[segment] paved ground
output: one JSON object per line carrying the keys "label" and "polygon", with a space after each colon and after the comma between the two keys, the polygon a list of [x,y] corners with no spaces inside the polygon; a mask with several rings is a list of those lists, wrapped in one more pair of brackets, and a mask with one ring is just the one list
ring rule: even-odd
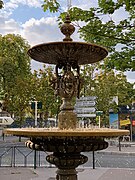
{"label": "paved ground", "polygon": [[[0,180],[55,180],[55,174],[56,168],[39,168],[35,170],[34,169],[26,168],[0,168]],[[117,180],[115,179],[124,180],[134,180],[135,178],[135,169],[121,169],[99,168],[94,169],[90,168],[79,168],[77,169],[78,173],[78,180]]]}
{"label": "paved ground", "polygon": [[117,145],[110,146],[106,149],[98,152],[98,153],[105,154],[124,154],[131,155],[135,155],[135,142],[121,142],[121,148],[118,147],[118,143]]}

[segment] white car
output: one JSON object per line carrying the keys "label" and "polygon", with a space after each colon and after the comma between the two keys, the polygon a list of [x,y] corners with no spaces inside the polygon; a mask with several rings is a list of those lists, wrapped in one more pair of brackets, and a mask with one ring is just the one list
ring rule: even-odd
{"label": "white car", "polygon": [[4,126],[2,125],[6,126],[4,125],[9,125],[13,123],[14,121],[11,117],[9,113],[6,112],[2,113],[4,112],[0,112],[0,126]]}

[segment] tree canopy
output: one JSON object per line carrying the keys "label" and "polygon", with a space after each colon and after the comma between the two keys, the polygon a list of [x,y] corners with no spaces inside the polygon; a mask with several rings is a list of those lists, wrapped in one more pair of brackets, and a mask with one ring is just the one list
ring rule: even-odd
{"label": "tree canopy", "polygon": [[0,9],[2,9],[4,4],[2,0],[0,0]]}
{"label": "tree canopy", "polygon": [[28,55],[27,56],[27,51],[30,46],[28,44],[21,36],[12,34],[8,34],[5,36],[0,36],[0,79],[3,89],[4,90],[6,94],[12,87],[14,87],[16,79],[19,76],[23,78],[23,77],[27,77],[30,72],[30,59]]}
{"label": "tree canopy", "polygon": [[[118,70],[124,71],[129,70],[134,71],[135,69],[135,47],[134,49],[135,41],[135,4],[134,0],[121,0],[117,1],[111,0],[98,0],[98,7],[91,7],[86,10],[80,8],[74,7],[72,7],[69,11],[71,18],[73,22],[78,28],[78,32],[80,33],[80,37],[84,39],[85,41],[99,44],[107,48],[109,52],[109,59],[108,64],[107,64],[110,69],[114,68]],[[49,12],[56,12],[60,9],[60,5],[59,1],[48,0],[44,0],[44,4],[43,5],[44,11],[49,10],[51,11]],[[113,16],[119,11],[126,14],[125,18],[121,17],[123,18],[117,22],[113,19]],[[65,14],[65,12],[60,14],[60,18],[64,20]],[[84,22],[84,25],[80,25],[79,21],[80,22]]]}
{"label": "tree canopy", "polygon": [[4,101],[2,106],[3,110],[8,111],[12,115],[13,113],[20,126],[20,128],[27,113],[32,117],[32,113],[34,117],[34,114],[30,108],[30,102],[34,101],[38,101],[42,102],[43,108],[37,113],[43,115],[43,119],[47,119],[51,116],[57,115],[58,111],[58,108],[60,100],[55,96],[52,88],[50,87],[49,80],[52,76],[53,71],[53,67],[48,67],[44,65],[44,67],[42,70],[31,72],[30,62],[31,58],[27,54],[27,52],[30,47],[26,40],[21,37],[22,36],[12,34],[8,34],[4,36],[0,36],[0,100]]}
{"label": "tree canopy", "polygon": [[29,85],[28,81],[31,74],[30,63],[30,59],[28,55],[27,56],[27,51],[30,46],[28,44],[21,36],[12,34],[8,34],[4,36],[0,36],[0,95],[2,100],[4,100],[3,106],[3,110],[10,112],[11,114],[13,113],[18,115],[18,112],[21,119],[22,118],[22,114],[24,114],[24,110],[28,104],[29,99],[28,101],[29,96],[26,94],[28,94],[27,85]]}
{"label": "tree canopy", "polygon": [[56,101],[59,99],[54,95],[54,91],[50,85],[50,82],[49,82],[52,77],[53,73],[53,67],[48,66],[44,65],[44,68],[39,70],[40,71],[34,71],[33,76],[32,74],[31,84],[33,88],[32,89],[32,98],[38,101],[42,102],[42,110],[40,110],[40,112],[45,120],[49,118],[47,117],[53,117],[51,116],[57,115],[58,107],[59,104],[57,103],[60,101]]}
{"label": "tree canopy", "polygon": [[[82,70],[82,76],[83,74],[85,80],[84,89],[81,93],[86,96],[95,96],[97,97],[96,101],[96,109],[99,111],[103,111],[103,123],[107,125],[109,121],[109,113],[110,109],[114,112],[118,113],[118,106],[127,105],[129,105],[130,106],[134,97],[135,91],[135,89],[133,89],[133,84],[132,84],[128,82],[127,81],[126,77],[123,72],[117,72],[117,73],[113,70],[108,70],[105,66],[103,71],[100,67],[100,64],[95,64],[93,65],[86,65]],[[118,104],[112,101],[114,97],[118,96]]]}

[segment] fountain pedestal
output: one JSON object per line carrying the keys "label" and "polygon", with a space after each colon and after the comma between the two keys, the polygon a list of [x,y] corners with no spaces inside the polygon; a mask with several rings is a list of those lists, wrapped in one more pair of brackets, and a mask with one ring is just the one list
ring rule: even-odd
{"label": "fountain pedestal", "polygon": [[71,129],[69,128],[75,129],[76,127],[76,121],[77,115],[72,112],[74,111],[69,110],[67,111],[61,111],[58,116],[59,122],[58,120],[58,125],[60,129]]}
{"label": "fountain pedestal", "polygon": [[86,156],[82,155],[79,153],[73,154],[75,153],[71,154],[70,153],[66,154],[58,153],[53,153],[53,155],[50,155],[46,157],[46,160],[50,163],[56,165],[56,166],[58,169],[56,172],[57,176],[56,174],[56,179],[59,180],[77,180],[77,174],[76,167],[80,166],[79,165],[83,164],[88,161],[87,160],[88,158]]}
{"label": "fountain pedestal", "polygon": [[83,164],[87,162],[88,158],[85,156],[81,154],[81,152],[85,152],[101,150],[106,148],[108,147],[108,143],[104,141],[104,139],[100,137],[81,137],[79,136],[75,137],[69,136],[61,137],[57,137],[53,136],[55,137],[45,138],[31,138],[31,141],[26,142],[26,146],[32,149],[37,150],[41,150],[49,152],[54,152],[46,157],[46,159],[49,163],[53,164],[58,168],[56,178],[58,180],[77,180],[77,173],[76,169],[78,166]]}
{"label": "fountain pedestal", "polygon": [[73,112],[74,107],[71,105],[71,99],[66,98],[62,98],[63,102],[63,103],[60,108],[61,111],[60,112],[58,115],[58,125],[59,129],[74,129],[76,128],[77,118],[77,114]]}
{"label": "fountain pedestal", "polygon": [[[67,137],[63,142],[63,152],[59,152],[59,151],[47,156],[46,159],[49,163],[54,164],[58,169],[56,172],[56,179],[59,180],[77,180],[77,173],[76,169],[78,166],[83,164],[87,162],[88,159],[87,156],[82,155],[81,152],[84,151],[95,150],[105,148],[109,145],[108,144],[104,142],[104,146],[103,147],[103,143],[97,146],[96,142],[95,141],[96,146],[94,146],[92,142],[89,142],[93,140],[84,138],[83,140],[81,137],[76,139],[74,137],[71,141],[71,138],[69,144],[67,144]],[[90,143],[88,146],[88,142]],[[67,149],[65,148],[67,145]],[[66,141],[66,145],[65,143]],[[71,146],[70,144],[71,142]]]}

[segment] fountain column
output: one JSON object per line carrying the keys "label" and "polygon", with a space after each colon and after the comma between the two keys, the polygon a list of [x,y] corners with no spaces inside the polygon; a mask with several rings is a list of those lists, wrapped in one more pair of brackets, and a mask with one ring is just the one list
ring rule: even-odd
{"label": "fountain column", "polygon": [[[77,121],[77,117],[76,113],[73,112],[74,108],[71,103],[73,98],[74,97],[78,96],[79,98],[79,94],[82,84],[82,80],[80,77],[79,66],[75,61],[75,59],[66,58],[65,61],[62,62],[58,62],[57,66],[56,64],[55,75],[51,81],[52,87],[54,88],[55,92],[56,95],[60,96],[63,102],[60,108],[61,111],[58,116],[58,125],[59,129],[75,129],[76,127]],[[67,14],[66,19],[64,23],[61,27],[61,32],[65,35],[65,39],[64,37],[63,41],[68,42],[72,41],[71,36],[75,30],[74,26],[72,25],[70,19],[69,14]],[[59,70],[60,68],[62,73],[63,71],[63,75],[59,74]],[[70,60],[70,64],[69,62]]]}
{"label": "fountain column", "polygon": [[85,164],[83,163],[87,162],[88,158],[86,156],[82,155],[79,153],[73,154],[75,153],[71,154],[62,154],[53,153],[53,155],[50,155],[46,157],[47,161],[51,163],[51,164],[55,164],[58,169],[57,168],[56,175],[57,173],[56,178],[58,180],[77,180],[77,174],[76,167],[77,167],[81,164]]}
{"label": "fountain column", "polygon": [[[71,65],[67,62],[63,63],[65,64],[57,65],[56,68],[56,72],[54,77],[50,80],[51,84],[55,91],[55,94],[61,97],[61,98],[63,102],[60,108],[61,111],[60,112],[58,116],[58,125],[59,129],[75,129],[76,127],[77,119],[77,115],[74,111],[73,113],[74,108],[72,104],[72,98],[77,96],[79,93],[82,82],[81,78],[79,76],[79,68],[76,64],[75,68],[71,63]],[[62,75],[58,73],[59,67],[61,67],[63,73]],[[75,73],[75,75],[73,74]],[[74,73],[73,72],[74,70]]]}

